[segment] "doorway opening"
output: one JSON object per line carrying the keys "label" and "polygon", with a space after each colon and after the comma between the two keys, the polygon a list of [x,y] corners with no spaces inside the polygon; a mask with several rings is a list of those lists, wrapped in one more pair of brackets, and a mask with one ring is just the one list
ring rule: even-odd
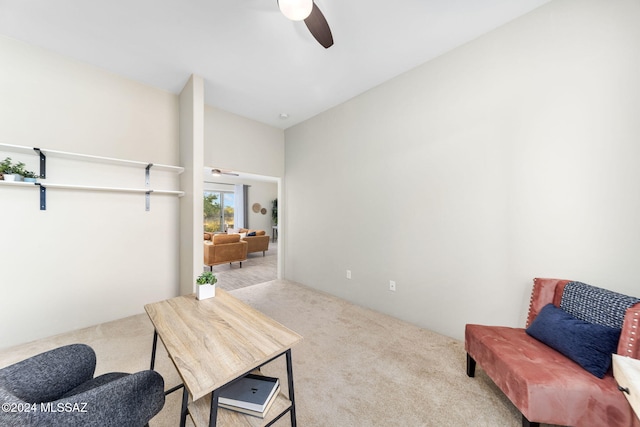
{"label": "doorway opening", "polygon": [[211,266],[202,266],[206,270],[212,269],[218,280],[219,287],[225,290],[231,290],[279,279],[283,270],[283,263],[281,239],[278,238],[278,225],[279,213],[277,208],[281,193],[281,178],[263,176],[239,172],[232,175],[212,176],[210,168],[205,168],[203,223],[204,231],[213,234],[240,234],[240,239],[246,241],[255,237],[248,235],[254,233],[264,236],[260,247],[249,243],[246,258],[241,267],[239,262],[227,263]]}

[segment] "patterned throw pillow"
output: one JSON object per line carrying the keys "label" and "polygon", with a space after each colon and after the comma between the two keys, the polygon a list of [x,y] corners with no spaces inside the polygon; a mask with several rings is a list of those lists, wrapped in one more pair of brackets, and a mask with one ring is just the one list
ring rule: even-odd
{"label": "patterned throw pillow", "polygon": [[614,328],[622,328],[626,311],[630,307],[639,302],[639,298],[629,296],[618,293],[579,282],[570,282],[565,286],[560,304],[560,308],[578,319],[591,323]]}

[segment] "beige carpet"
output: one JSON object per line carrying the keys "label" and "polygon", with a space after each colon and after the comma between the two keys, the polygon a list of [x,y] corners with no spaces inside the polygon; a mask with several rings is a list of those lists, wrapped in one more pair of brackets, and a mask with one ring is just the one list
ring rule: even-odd
{"label": "beige carpet", "polygon": [[[284,281],[272,281],[232,291],[234,295],[304,336],[304,341],[293,349],[294,375],[299,427],[350,426],[521,426],[521,415],[479,368],[475,379],[465,375],[465,353],[462,343],[300,285]],[[112,371],[130,372],[148,368],[153,329],[146,316],[142,314],[27,344],[0,352],[0,366],[4,366],[50,348],[73,342],[85,342],[96,350],[98,361],[97,373]],[[164,409],[151,422],[152,427],[177,426],[181,392],[168,396]],[[160,344],[156,368],[164,377],[167,388],[179,383],[179,377]],[[262,369],[266,374],[285,377],[285,360],[279,360]],[[275,425],[288,427],[290,418],[284,417]]]}

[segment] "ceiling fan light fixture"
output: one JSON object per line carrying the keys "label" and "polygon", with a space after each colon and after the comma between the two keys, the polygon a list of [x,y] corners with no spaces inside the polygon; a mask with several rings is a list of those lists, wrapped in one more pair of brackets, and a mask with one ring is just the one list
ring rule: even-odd
{"label": "ceiling fan light fixture", "polygon": [[278,5],[280,10],[284,16],[293,21],[301,21],[305,19],[310,15],[313,8],[313,0],[278,0]]}

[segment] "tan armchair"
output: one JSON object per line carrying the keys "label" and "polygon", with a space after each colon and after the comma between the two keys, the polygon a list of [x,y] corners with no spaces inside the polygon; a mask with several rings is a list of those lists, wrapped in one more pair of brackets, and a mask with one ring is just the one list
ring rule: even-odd
{"label": "tan armchair", "polygon": [[[257,230],[255,236],[246,236],[242,239],[248,243],[248,253],[263,252],[263,256],[265,256],[265,253],[269,248],[270,237],[266,233],[264,230]],[[255,230],[241,229],[240,230],[241,233],[249,233]]]}
{"label": "tan armchair", "polygon": [[204,252],[204,264],[210,267],[217,265],[226,263],[239,262],[241,268],[243,263],[247,258],[248,243],[240,240],[240,235],[236,234],[215,234],[205,233]]}

